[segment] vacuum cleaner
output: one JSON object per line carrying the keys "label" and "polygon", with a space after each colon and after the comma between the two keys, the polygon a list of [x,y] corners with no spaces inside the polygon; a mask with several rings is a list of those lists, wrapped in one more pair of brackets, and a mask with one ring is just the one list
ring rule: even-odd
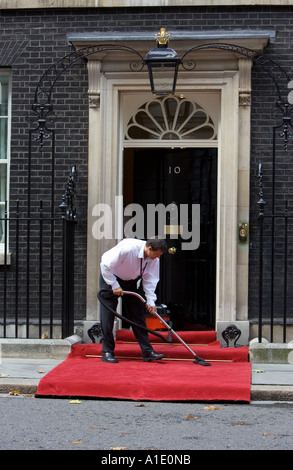
{"label": "vacuum cleaner", "polygon": [[[119,318],[125,321],[130,325],[138,327],[147,331],[152,334],[161,338],[166,342],[170,342],[171,341],[156,331],[151,330],[148,328],[135,323],[119,314],[113,309],[108,306],[104,300],[102,296],[102,292],[109,292],[109,289],[101,289],[98,293],[98,297],[100,302],[113,314]],[[193,362],[198,365],[205,366],[211,366],[211,364],[198,356],[184,341],[171,327],[159,314],[155,311],[154,315],[158,318],[161,323],[166,327],[168,331],[176,337],[190,353],[194,356],[195,360]],[[139,294],[135,292],[127,291],[123,291],[123,294],[132,295],[138,298],[142,302],[146,305],[147,301]]]}

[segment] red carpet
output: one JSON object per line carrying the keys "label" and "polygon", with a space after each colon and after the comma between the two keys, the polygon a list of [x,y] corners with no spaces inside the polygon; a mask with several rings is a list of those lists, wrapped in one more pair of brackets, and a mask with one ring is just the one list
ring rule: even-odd
{"label": "red carpet", "polygon": [[211,363],[211,367],[203,367],[193,363],[194,358],[191,354],[180,342],[169,344],[164,342],[155,336],[150,335],[155,350],[166,355],[165,359],[155,362],[146,363],[142,361],[141,351],[135,340],[132,332],[122,330],[117,333],[115,355],[120,361],[116,364],[108,364],[101,361],[101,344],[78,344],[73,346],[71,352],[65,360],[42,378],[37,389],[36,397],[83,397],[140,400],[165,401],[250,401],[251,365],[248,361],[248,347],[234,348],[221,348],[214,332],[178,332],[179,336],[194,350],[197,355]]}

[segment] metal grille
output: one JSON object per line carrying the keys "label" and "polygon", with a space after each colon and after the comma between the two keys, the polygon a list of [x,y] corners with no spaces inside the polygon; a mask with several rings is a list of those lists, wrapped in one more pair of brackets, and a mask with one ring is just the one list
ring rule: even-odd
{"label": "metal grille", "polygon": [[39,203],[39,210],[29,217],[23,212],[18,199],[13,216],[8,216],[6,201],[4,218],[1,219],[5,234],[3,265],[0,272],[0,287],[2,331],[0,337],[49,337],[65,337],[73,334],[74,314],[74,233],[76,221],[76,213],[74,204],[76,173],[74,166],[69,177],[60,207],[61,212],[59,217],[51,217],[50,213],[43,204],[42,199]]}

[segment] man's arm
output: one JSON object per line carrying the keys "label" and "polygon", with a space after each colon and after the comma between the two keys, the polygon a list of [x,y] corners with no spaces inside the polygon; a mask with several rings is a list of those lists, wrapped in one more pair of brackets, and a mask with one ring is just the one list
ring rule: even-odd
{"label": "man's arm", "polygon": [[114,293],[117,293],[117,295],[121,295],[120,291],[122,290],[116,277],[113,273],[114,268],[122,264],[127,254],[120,250],[115,247],[103,254],[100,265],[101,273],[106,283],[111,286]]}
{"label": "man's arm", "polygon": [[142,280],[143,280],[143,287],[147,302],[146,306],[149,312],[153,314],[156,310],[155,302],[157,298],[155,292],[157,285],[159,281],[159,259],[155,259],[148,263],[147,267],[144,272]]}

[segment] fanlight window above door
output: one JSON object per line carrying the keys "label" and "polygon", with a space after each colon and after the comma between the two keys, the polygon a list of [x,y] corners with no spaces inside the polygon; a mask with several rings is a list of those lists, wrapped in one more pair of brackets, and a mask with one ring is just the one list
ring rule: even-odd
{"label": "fanlight window above door", "polygon": [[181,99],[177,97],[166,97],[155,99],[142,105],[135,113],[128,122],[127,126],[125,140],[142,140],[146,139],[169,140],[203,140],[214,140],[217,138],[216,127],[212,119],[200,105],[186,99]]}

